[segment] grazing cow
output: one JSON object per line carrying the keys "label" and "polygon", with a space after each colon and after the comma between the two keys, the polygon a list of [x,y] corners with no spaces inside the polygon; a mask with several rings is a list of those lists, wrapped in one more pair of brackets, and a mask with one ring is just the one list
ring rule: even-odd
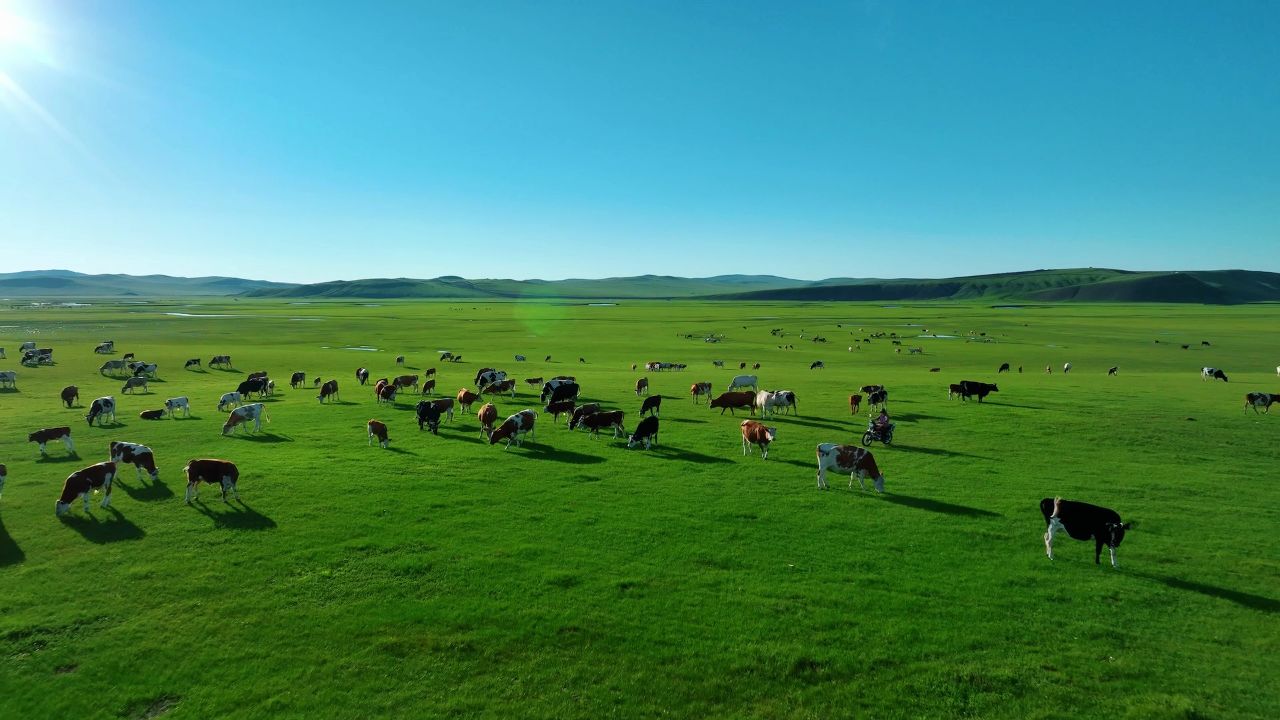
{"label": "grazing cow", "polygon": [[99,344],[95,347],[94,352],[98,354],[110,354],[114,352],[114,347],[112,342],[104,342]]}
{"label": "grazing cow", "polygon": [[742,438],[743,452],[744,456],[748,454],[751,445],[757,445],[761,448],[762,459],[767,459],[769,444],[776,439],[777,427],[768,427],[754,420],[743,420],[740,426]]}
{"label": "grazing cow", "polygon": [[569,430],[575,430],[579,427],[585,427],[591,434],[594,440],[602,429],[612,428],[614,438],[627,434],[623,425],[624,413],[620,410],[602,411],[598,410],[580,415],[576,411],[569,425]]}
{"label": "grazing cow", "polygon": [[415,374],[407,375],[398,376],[393,379],[392,384],[399,389],[409,387],[413,387],[415,388],[419,386],[419,376]]}
{"label": "grazing cow", "polygon": [[1206,340],[1202,340],[1201,343],[1202,346],[1207,347],[1211,346],[1210,342]]}
{"label": "grazing cow", "polygon": [[447,351],[442,353],[440,356],[440,361],[453,360],[453,354]]}
{"label": "grazing cow", "polygon": [[131,352],[126,353],[122,356],[122,360],[129,361],[135,359],[135,353]]}
{"label": "grazing cow", "polygon": [[535,387],[543,384],[543,378],[539,377],[534,378],[526,378],[525,381],[527,385]]}
{"label": "grazing cow", "polygon": [[635,384],[635,392],[636,396],[640,396],[642,393],[646,394],[648,393],[649,385],[647,378],[642,377],[637,380]]}
{"label": "grazing cow", "polygon": [[756,370],[760,370],[761,364],[758,362],[752,364],[752,369]]}
{"label": "grazing cow", "polygon": [[1112,567],[1118,567],[1116,555],[1118,547],[1133,524],[1123,522],[1116,511],[1087,503],[1057,498],[1043,498],[1039,505],[1047,527],[1044,537],[1046,552],[1049,559],[1053,560],[1053,542],[1057,534],[1064,531],[1073,539],[1084,541],[1091,539],[1095,540],[1095,564],[1100,564],[1100,555],[1104,545],[1109,548]]}
{"label": "grazing cow", "polygon": [[561,414],[572,416],[576,408],[576,400],[565,400],[550,403],[544,407],[544,411],[553,416],[553,423],[558,422],[558,419]]}
{"label": "grazing cow", "polygon": [[1108,369],[1107,374],[1109,376],[1116,376],[1118,373],[1118,366],[1113,366]]}
{"label": "grazing cow", "polygon": [[967,401],[970,396],[977,395],[979,404],[990,393],[999,391],[996,384],[992,384],[974,381],[963,380],[960,384],[961,386],[961,395],[962,399]]}
{"label": "grazing cow", "polygon": [[508,394],[514,399],[515,393],[516,380],[511,378],[491,383],[481,389],[481,394]]}
{"label": "grazing cow", "polygon": [[739,367],[739,369],[745,369],[748,363],[744,362],[740,362]]}
{"label": "grazing cow", "polygon": [[654,416],[649,416],[640,422],[629,438],[627,447],[632,448],[636,445],[642,442],[646,450],[650,449],[651,445],[658,445],[659,418]]}
{"label": "grazing cow", "polygon": [[372,445],[374,438],[378,439],[381,448],[386,449],[389,443],[388,430],[387,426],[383,423],[375,419],[370,419],[367,424],[367,428],[369,441],[368,445]]}
{"label": "grazing cow", "polygon": [[296,390],[304,386],[306,377],[305,372],[299,372],[293,372],[290,379],[290,384],[291,388]]}
{"label": "grazing cow", "polygon": [[879,408],[883,409],[887,404],[888,393],[886,388],[870,393],[867,398],[868,403],[872,410]]}
{"label": "grazing cow", "polygon": [[1223,371],[1219,369],[1210,367],[1204,367],[1202,370],[1202,380],[1216,379],[1220,379],[1227,383],[1228,379]]}
{"label": "grazing cow", "polygon": [[427,395],[433,393],[435,390],[436,384],[436,380],[434,378],[423,381],[421,388],[421,395]]}
{"label": "grazing cow", "polygon": [[940,372],[942,368],[938,367],[934,367],[929,369],[929,372],[934,373]]}
{"label": "grazing cow", "polygon": [[717,397],[711,400],[709,406],[711,409],[722,408],[722,416],[725,409],[727,409],[733,414],[735,409],[747,408],[753,416],[754,414],[755,402],[755,393],[748,391],[743,391],[739,392],[726,392],[722,393]]}
{"label": "grazing cow", "polygon": [[78,390],[77,386],[72,385],[64,388],[60,393],[61,401],[69,408],[73,407],[73,402],[79,402]]}
{"label": "grazing cow", "polygon": [[444,415],[448,422],[453,420],[455,399],[453,398],[443,398],[431,402],[438,412]]}
{"label": "grazing cow", "polygon": [[594,414],[600,411],[600,407],[599,403],[589,403],[576,407],[568,424],[569,429],[573,430],[580,425],[585,417],[589,415]]}
{"label": "grazing cow", "polygon": [[865,394],[869,394],[884,389],[884,385],[880,385],[865,385],[859,388],[859,392]]}
{"label": "grazing cow", "polygon": [[127,368],[127,362],[122,359],[114,359],[104,362],[100,367],[100,374],[106,375],[108,371],[112,371],[113,374],[123,371]]}
{"label": "grazing cow", "polygon": [[212,358],[208,364],[210,368],[219,367],[227,369],[232,369],[231,355],[217,355]]}
{"label": "grazing cow", "polygon": [[322,383],[323,379],[319,376],[318,376],[312,380],[313,388],[318,388]]}
{"label": "grazing cow", "polygon": [[386,385],[382,385],[377,388],[377,394],[376,401],[380,403],[383,402],[394,403],[396,394],[399,389],[394,385],[388,384]]}
{"label": "grazing cow", "polygon": [[420,432],[425,425],[429,432],[437,435],[441,412],[433,401],[420,401],[415,407],[415,411],[419,426]]}
{"label": "grazing cow", "polygon": [[100,508],[110,507],[111,486],[116,474],[116,464],[109,461],[92,465],[72,473],[66,479],[60,496],[55,505],[55,516],[63,516],[69,511],[73,502],[80,497],[84,499],[84,510],[87,514],[90,509],[89,495],[100,490],[104,493]]}
{"label": "grazing cow", "polygon": [[856,415],[859,413],[860,407],[863,397],[861,394],[851,394],[849,397],[849,403],[851,411],[851,415]]}
{"label": "grazing cow", "polygon": [[358,368],[355,372],[355,376],[357,380],[359,385],[366,385],[369,375],[369,371],[365,368],[361,367],[363,368]]}
{"label": "grazing cow", "polygon": [[585,358],[581,357],[580,357],[578,362],[581,364],[585,364],[586,362]]}
{"label": "grazing cow", "polygon": [[498,416],[497,407],[491,403],[485,403],[477,413],[477,419],[480,424],[480,432],[483,437],[487,437],[494,429],[494,425]]}
{"label": "grazing cow", "polygon": [[722,360],[713,360],[712,363],[713,363],[713,367],[722,368],[724,367],[724,361]]}
{"label": "grazing cow", "polygon": [[110,396],[106,396],[95,399],[91,404],[89,411],[85,418],[91,427],[96,419],[101,427],[105,420],[109,415],[113,424],[115,421],[115,405],[114,398]]}
{"label": "grazing cow", "polygon": [[757,383],[758,383],[757,376],[753,375],[739,375],[734,377],[727,388],[728,391],[732,391],[738,388],[750,387],[754,391],[758,390]]}
{"label": "grazing cow", "polygon": [[0,387],[8,387],[16,390],[16,371],[2,371],[0,374]]}
{"label": "grazing cow", "polygon": [[1064,364],[1062,372],[1065,374],[1069,373],[1072,368],[1072,364],[1069,362],[1065,363]]}
{"label": "grazing cow", "polygon": [[521,354],[516,354],[513,359],[517,362],[522,362],[526,361],[527,357]]}
{"label": "grazing cow", "polygon": [[69,455],[75,455],[74,444],[71,437],[71,428],[65,427],[48,428],[42,429],[29,434],[29,442],[37,442],[39,451],[41,457],[47,457],[46,447],[46,443],[50,441],[60,440],[64,443]]}
{"label": "grazing cow", "polygon": [[249,433],[248,422],[253,421],[253,432],[261,431],[261,422],[264,418],[270,421],[266,414],[265,406],[261,403],[253,403],[240,406],[231,411],[221,431],[224,436],[232,433],[237,426],[245,426],[245,430]]}
{"label": "grazing cow", "polygon": [[134,464],[139,480],[142,480],[144,469],[154,483],[158,478],[158,470],[152,449],[145,445],[128,442],[111,441],[109,447],[109,454],[111,461],[120,464]]}
{"label": "grazing cow", "polygon": [[762,417],[775,412],[775,408],[780,407],[784,408],[784,414],[791,408],[798,410],[795,393],[788,390],[778,391],[759,391],[754,399]]}
{"label": "grazing cow", "polygon": [[429,368],[424,372],[424,377],[428,378],[436,376],[436,368]]}
{"label": "grazing cow", "polygon": [[712,389],[712,382],[699,382],[691,385],[690,392],[691,395],[695,404],[699,404],[698,398],[702,396],[709,396]]}
{"label": "grazing cow", "polygon": [[140,412],[139,415],[140,419],[147,420],[160,420],[164,418],[166,411],[162,407],[161,409],[145,410]]}
{"label": "grazing cow", "polygon": [[270,376],[268,371],[258,371],[256,372],[252,372],[245,378],[248,380],[266,379]]}
{"label": "grazing cow", "polygon": [[958,397],[963,398],[963,386],[957,383],[949,384],[948,397],[949,400],[954,399]]}
{"label": "grazing cow", "polygon": [[576,400],[580,393],[580,386],[575,382],[567,382],[554,386],[548,392],[547,388],[554,380],[544,386],[542,396],[544,404],[569,400]]}
{"label": "grazing cow", "polygon": [[997,374],[1010,371],[1010,364],[1006,362],[1002,363],[998,369]]}
{"label": "grazing cow", "polygon": [[477,372],[474,383],[478,390],[486,385],[506,379],[507,375],[505,372],[489,368],[483,368]]}
{"label": "grazing cow", "polygon": [[198,499],[197,491],[199,483],[217,484],[221,490],[223,500],[227,503],[227,494],[229,490],[238,501],[239,499],[237,487],[239,473],[236,465],[229,461],[217,459],[191,459],[184,468],[187,480],[185,503],[190,504],[192,500]]}
{"label": "grazing cow", "polygon": [[154,379],[156,376],[158,369],[158,365],[155,363],[139,363],[134,369],[134,376],[137,377],[145,376]]}
{"label": "grazing cow", "polygon": [[261,397],[265,396],[267,392],[267,378],[263,377],[258,377],[245,380],[238,385],[237,391],[243,397],[248,398],[251,394],[256,393]]}
{"label": "grazing cow", "polygon": [[266,393],[268,395],[274,395],[276,387],[274,380],[270,379],[267,380]]}
{"label": "grazing cow", "polygon": [[825,367],[823,361],[815,361],[810,364],[810,369],[824,369]]}
{"label": "grazing cow", "polygon": [[1245,397],[1245,411],[1251,407],[1257,412],[1259,407],[1263,408],[1263,413],[1269,414],[1269,409],[1271,405],[1280,401],[1280,395],[1261,392],[1250,392]]}
{"label": "grazing cow", "polygon": [[657,395],[646,397],[642,402],[642,406],[638,414],[643,416],[647,413],[654,415],[660,414],[660,408],[662,400],[662,396]]}
{"label": "grazing cow", "polygon": [[551,362],[552,360],[552,355],[548,355],[544,357],[544,362]]}
{"label": "grazing cow", "polygon": [[180,408],[184,413],[184,417],[190,417],[190,412],[188,399],[185,395],[165,400],[165,409],[169,414],[171,418],[176,418],[176,413]]}
{"label": "grazing cow", "polygon": [[551,397],[555,389],[563,385],[566,385],[575,382],[571,379],[557,377],[549,380],[543,384],[540,394],[540,400],[544,405],[551,401]]}
{"label": "grazing cow", "polygon": [[456,396],[457,403],[460,410],[464,412],[470,412],[471,407],[474,402],[480,399],[480,395],[465,388],[460,388]]}
{"label": "grazing cow", "polygon": [[873,481],[873,487],[877,493],[884,493],[885,478],[879,469],[871,452],[859,446],[824,443],[816,446],[816,453],[818,465],[817,476],[818,489],[829,489],[826,479],[827,469],[850,474],[849,490],[851,490],[855,476],[861,489],[866,490],[864,479],[870,477]]}
{"label": "grazing cow", "polygon": [[530,409],[526,409],[508,417],[496,430],[489,433],[490,444],[492,445],[502,440],[507,440],[504,450],[508,449],[513,441],[518,447],[522,445],[524,435],[534,433],[534,428],[538,413]]}
{"label": "grazing cow", "polygon": [[228,408],[238,406],[242,403],[242,396],[237,392],[230,392],[222,395],[217,406],[218,411],[224,411]]}
{"label": "grazing cow", "polygon": [[187,360],[184,365],[184,369],[190,369],[193,367],[197,368],[201,368],[201,362],[199,358],[193,358]]}
{"label": "grazing cow", "polygon": [[1052,374],[1052,368],[1050,365],[1046,365],[1045,368],[1045,373],[1048,374]]}
{"label": "grazing cow", "polygon": [[405,355],[398,355],[395,359],[395,364],[398,366],[403,366],[405,363]]}

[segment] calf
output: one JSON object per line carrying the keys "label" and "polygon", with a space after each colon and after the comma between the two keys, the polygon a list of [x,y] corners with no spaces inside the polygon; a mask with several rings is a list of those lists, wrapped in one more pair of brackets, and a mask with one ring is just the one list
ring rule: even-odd
{"label": "calf", "polygon": [[420,431],[425,427],[430,432],[437,435],[441,415],[441,411],[433,401],[420,401],[415,407],[415,411]]}
{"label": "calf", "polygon": [[1104,545],[1109,548],[1112,567],[1118,567],[1116,555],[1118,547],[1124,539],[1125,532],[1131,528],[1132,523],[1122,523],[1120,516],[1114,510],[1082,502],[1066,500],[1058,498],[1043,498],[1039,505],[1047,527],[1044,537],[1046,553],[1049,559],[1053,560],[1053,542],[1057,534],[1064,531],[1073,539],[1084,541],[1091,539],[1095,540],[1095,564],[1100,564],[1100,555]]}
{"label": "calf", "polygon": [[299,372],[293,372],[290,379],[290,384],[291,388],[296,390],[304,386],[306,377],[305,372]]}
{"label": "calf", "polygon": [[613,428],[615,438],[626,432],[623,423],[624,414],[622,410],[598,411],[579,416],[575,413],[574,418],[570,421],[569,429],[574,430],[578,427],[585,427],[591,434],[593,439],[598,436],[600,430],[607,428]]}
{"label": "calf", "polygon": [[744,456],[748,454],[751,445],[756,445],[760,447],[763,459],[767,459],[769,445],[776,437],[777,427],[768,427],[754,420],[744,420],[740,426]]}
{"label": "calf", "polygon": [[456,399],[459,409],[464,412],[469,412],[474,402],[480,399],[480,395],[465,388],[460,388],[456,396]]}
{"label": "calf", "polygon": [[959,397],[963,397],[963,386],[957,383],[949,384],[948,397],[949,400]]}
{"label": "calf", "polygon": [[545,406],[545,412],[553,416],[553,423],[558,422],[559,415],[564,414],[572,416],[576,407],[576,401],[572,400],[568,400],[550,403]]}
{"label": "calf", "polygon": [[335,379],[324,382],[320,389],[320,393],[318,399],[320,403],[324,403],[327,399],[331,401],[335,401],[339,400],[339,390],[337,381]]}
{"label": "calf", "polygon": [[369,445],[372,445],[374,438],[378,439],[381,448],[386,449],[389,443],[388,430],[387,426],[383,423],[374,419],[370,419],[367,424],[367,428],[369,441]]}
{"label": "calf", "polygon": [[64,388],[61,392],[60,396],[63,403],[64,403],[68,409],[73,407],[73,402],[79,402],[78,390],[77,386],[72,385]]}
{"label": "calf", "polygon": [[733,415],[735,409],[747,408],[753,416],[754,414],[755,402],[755,393],[750,391],[743,391],[739,392],[726,392],[722,393],[717,397],[711,400],[709,405],[711,409],[722,408],[722,415],[727,408]]}
{"label": "calf", "polygon": [[231,407],[235,407],[240,405],[242,401],[242,396],[237,392],[230,392],[222,395],[217,406],[218,411],[224,411]]}
{"label": "calf", "polygon": [[632,448],[639,443],[643,442],[645,449],[650,449],[651,445],[656,445],[658,440],[659,422],[659,418],[654,416],[649,416],[640,422],[629,438],[627,447]]}
{"label": "calf", "polygon": [[699,404],[699,397],[705,396],[709,397],[712,387],[712,383],[708,382],[698,382],[690,386],[690,393],[695,404]]}
{"label": "calf", "polygon": [[1246,411],[1252,406],[1256,415],[1259,407],[1263,408],[1263,413],[1269,414],[1269,409],[1271,405],[1280,401],[1280,395],[1261,392],[1250,392],[1245,397],[1245,404],[1244,408]]}
{"label": "calf", "polygon": [[518,447],[522,445],[524,435],[533,433],[537,415],[536,411],[525,409],[509,417],[495,430],[489,434],[490,444],[492,445],[502,440],[507,440],[504,450],[508,449],[513,441]]}
{"label": "calf", "polygon": [[224,502],[227,502],[227,494],[229,490],[238,501],[239,499],[237,488],[238,476],[238,469],[236,465],[229,461],[217,459],[191,459],[184,468],[187,479],[185,501],[188,505],[193,500],[198,499],[198,485],[202,482],[219,485]]}
{"label": "calf", "polygon": [[46,428],[36,431],[29,434],[28,442],[37,442],[39,451],[41,457],[47,457],[46,447],[46,443],[52,441],[61,440],[64,444],[69,455],[75,455],[74,445],[71,435],[71,428],[65,427]]}
{"label": "calf", "polygon": [[101,427],[108,415],[112,422],[115,423],[115,407],[114,398],[110,396],[97,398],[91,403],[89,411],[85,418],[91,427],[96,419]]}
{"label": "calf", "polygon": [[150,447],[136,443],[112,441],[109,446],[109,456],[112,462],[134,465],[138,475],[138,479],[142,480],[143,472],[145,469],[153,482],[158,480],[158,469],[156,465],[153,452]]}
{"label": "calf", "polygon": [[176,418],[176,412],[181,409],[184,413],[184,417],[190,417],[190,412],[188,398],[184,396],[173,398],[165,400],[165,409],[169,414],[171,418]]}
{"label": "calf", "polygon": [[166,409],[160,408],[162,409],[145,410],[140,412],[139,415],[140,419],[147,420],[160,420],[164,418],[166,413]]}
{"label": "calf", "polygon": [[849,397],[849,403],[852,415],[857,415],[860,409],[860,405],[863,399],[862,394],[851,394]]}
{"label": "calf", "polygon": [[600,407],[599,403],[587,403],[576,408],[573,412],[568,425],[569,429],[573,430],[581,424],[583,419],[587,416],[596,413],[600,411]]}
{"label": "calf", "polygon": [[122,393],[127,394],[134,390],[140,388],[149,393],[148,380],[144,377],[132,377],[127,379],[124,385],[121,389]]}
{"label": "calf", "polygon": [[369,375],[369,371],[365,368],[358,368],[355,372],[355,376],[357,380],[359,385],[366,385]]}
{"label": "calf", "polygon": [[496,407],[491,403],[485,403],[477,413],[477,418],[480,424],[480,431],[482,436],[487,436],[493,432],[498,415]]}
{"label": "calf", "polygon": [[199,358],[193,358],[186,361],[184,365],[184,369],[201,368],[201,362]]}
{"label": "calf", "polygon": [[635,392],[636,396],[648,393],[649,385],[647,378],[642,377],[635,382]]}
{"label": "calf", "polygon": [[638,414],[643,416],[647,413],[654,415],[660,414],[660,408],[663,396],[658,395],[645,398],[642,402],[642,406]]}
{"label": "calf", "polygon": [[883,494],[885,478],[878,467],[871,452],[861,447],[828,443],[823,443],[816,447],[818,467],[817,474],[817,484],[819,489],[829,489],[826,479],[827,469],[850,474],[849,490],[851,490],[855,476],[861,489],[866,490],[864,480],[867,476],[872,478],[875,491]]}
{"label": "calf", "polygon": [[60,496],[55,505],[55,515],[62,516],[69,512],[72,503],[79,498],[84,499],[84,511],[88,514],[90,507],[89,494],[102,490],[104,496],[99,507],[106,508],[110,506],[111,486],[116,474],[116,466],[114,462],[102,462],[71,473],[66,479]]}

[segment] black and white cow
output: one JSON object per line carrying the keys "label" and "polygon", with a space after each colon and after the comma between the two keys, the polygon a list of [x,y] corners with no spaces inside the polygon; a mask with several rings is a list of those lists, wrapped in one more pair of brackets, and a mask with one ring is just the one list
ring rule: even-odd
{"label": "black and white cow", "polygon": [[306,377],[305,372],[293,372],[290,381],[291,388],[298,389],[304,386]]}
{"label": "black and white cow", "polygon": [[143,475],[145,469],[152,481],[158,480],[159,473],[155,461],[154,454],[149,446],[128,442],[111,441],[109,448],[109,453],[111,461],[118,464],[134,464],[140,481]]}
{"label": "black and white cow", "polygon": [[184,417],[190,417],[190,411],[188,399],[185,395],[165,400],[165,409],[171,418],[176,418],[176,413],[180,410],[184,412]]}
{"label": "black and white cow", "polygon": [[1211,367],[1202,367],[1202,380],[1220,379],[1228,383],[1228,379],[1224,372],[1220,369]]}
{"label": "black and white cow", "polygon": [[645,418],[639,423],[634,431],[629,438],[627,447],[631,448],[640,443],[643,443],[646,450],[657,443],[659,427],[659,417],[651,415]]}
{"label": "black and white cow", "polygon": [[69,455],[76,455],[70,427],[63,426],[54,428],[45,428],[29,434],[29,442],[37,442],[41,458],[47,456],[46,443],[59,440],[63,442]]}
{"label": "black and white cow", "polygon": [[91,404],[88,413],[85,417],[91,427],[96,419],[99,425],[103,425],[108,415],[113,424],[115,421],[115,403],[112,395],[95,399]]}
{"label": "black and white cow", "polygon": [[1272,404],[1280,403],[1280,394],[1272,394],[1264,392],[1251,392],[1246,395],[1244,409],[1247,411],[1251,406],[1257,414],[1259,408],[1262,408],[1263,413],[1269,413],[1269,409]]}
{"label": "black and white cow", "polygon": [[1095,540],[1095,564],[1100,564],[1100,555],[1104,545],[1109,548],[1112,567],[1118,567],[1116,556],[1117,549],[1123,540],[1126,532],[1132,527],[1132,523],[1123,523],[1117,511],[1083,502],[1064,500],[1060,498],[1043,498],[1039,505],[1047,526],[1044,539],[1047,556],[1053,560],[1053,542],[1057,534],[1064,531],[1073,539],[1084,541],[1091,539]]}

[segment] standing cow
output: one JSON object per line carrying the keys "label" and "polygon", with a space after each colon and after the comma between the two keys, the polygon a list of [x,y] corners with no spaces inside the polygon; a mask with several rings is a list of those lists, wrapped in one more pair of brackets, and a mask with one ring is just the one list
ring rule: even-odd
{"label": "standing cow", "polygon": [[37,443],[39,452],[42,458],[47,456],[46,443],[59,440],[63,442],[69,455],[76,455],[70,427],[64,426],[53,428],[46,428],[30,433],[27,441]]}
{"label": "standing cow", "polygon": [[1100,553],[1105,544],[1109,549],[1112,567],[1118,567],[1116,553],[1132,523],[1123,523],[1117,511],[1087,503],[1056,498],[1043,498],[1039,505],[1047,526],[1044,539],[1048,559],[1053,560],[1053,542],[1057,534],[1064,531],[1073,539],[1084,541],[1091,539],[1095,540],[1095,564],[1100,564]]}
{"label": "standing cow", "polygon": [[712,383],[708,382],[701,382],[691,385],[690,392],[691,395],[695,404],[699,404],[699,397],[705,396],[709,398],[710,393],[712,389]]}
{"label": "standing cow", "polygon": [[374,419],[370,419],[367,423],[367,429],[370,446],[376,437],[381,448],[386,449],[389,443],[388,429],[386,424]]}
{"label": "standing cow", "polygon": [[768,427],[754,420],[743,420],[740,426],[744,456],[748,454],[752,445],[760,446],[762,458],[767,460],[769,444],[776,439],[777,427]]}
{"label": "standing cow", "polygon": [[823,443],[816,447],[818,467],[817,474],[817,484],[819,489],[829,489],[826,479],[826,471],[831,470],[850,474],[849,490],[851,490],[855,476],[862,490],[866,490],[864,481],[865,477],[871,477],[876,492],[883,493],[885,478],[878,467],[871,452],[861,447],[828,443]]}
{"label": "standing cow", "polygon": [[223,501],[227,502],[227,491],[231,492],[237,501],[239,499],[237,487],[239,473],[236,465],[229,461],[217,459],[191,459],[184,468],[187,479],[185,502],[189,504],[198,497],[197,492],[199,483],[203,482],[211,484],[216,484],[220,487]]}
{"label": "standing cow", "polygon": [[63,403],[64,403],[68,409],[73,407],[73,402],[79,402],[78,390],[78,386],[72,385],[64,388],[61,392],[60,396]]}

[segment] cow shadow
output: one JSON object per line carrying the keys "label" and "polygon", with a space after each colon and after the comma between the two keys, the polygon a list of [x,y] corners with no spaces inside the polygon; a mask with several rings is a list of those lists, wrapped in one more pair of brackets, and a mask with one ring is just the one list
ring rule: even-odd
{"label": "cow shadow", "polygon": [[60,519],[64,525],[80,533],[85,539],[97,544],[104,544],[117,541],[140,540],[147,534],[137,525],[123,516],[115,507],[108,507],[104,511],[111,519],[107,521],[100,520],[91,512],[86,516],[77,514],[73,504],[72,512]]}
{"label": "cow shadow", "polygon": [[258,512],[242,501],[225,502],[226,512],[214,512],[202,499],[198,498],[190,504],[196,510],[212,520],[215,528],[220,529],[243,530],[267,530],[276,528],[277,524],[274,520]]}
{"label": "cow shadow", "polygon": [[271,444],[289,442],[294,442],[293,438],[287,435],[271,433],[241,434],[233,434],[226,437],[230,437],[251,442]]}
{"label": "cow shadow", "polygon": [[937,416],[925,414],[909,413],[899,413],[901,414],[896,414],[891,418],[896,422],[906,422],[913,423],[922,420],[939,420],[944,418]]}
{"label": "cow shadow", "polygon": [[992,459],[987,456],[974,454],[958,451],[920,446],[903,445],[895,443],[891,447],[900,451],[924,454],[929,455],[947,457],[964,457],[987,460]]}
{"label": "cow shadow", "polygon": [[0,389],[0,394],[15,394],[20,391],[15,387],[5,387]]}
{"label": "cow shadow", "polygon": [[816,466],[814,461],[809,461],[807,462],[798,460],[786,459],[776,459],[774,460],[767,460],[766,462],[775,462],[806,468],[812,470],[816,470]]}
{"label": "cow shadow", "polygon": [[[669,460],[681,460],[698,464],[732,464],[733,460],[682,449],[658,445],[654,445],[647,452],[657,457]],[[637,445],[635,449],[643,449],[643,445]]]}
{"label": "cow shadow", "polygon": [[989,405],[1011,407],[1026,409],[1032,409],[1041,410],[1046,409],[1042,406],[1038,405],[1031,405],[987,400],[980,403],[982,405]]}
{"label": "cow shadow", "polygon": [[142,502],[164,500],[174,497],[174,492],[162,481],[157,479],[149,483],[141,480],[136,488],[131,484],[124,483],[119,478],[113,482],[113,487],[120,487],[131,499]]}
{"label": "cow shadow", "polygon": [[771,416],[767,421],[763,419],[758,421],[767,424],[777,419],[785,419],[787,423],[812,427],[840,432],[844,432],[848,430],[848,426],[836,422],[802,419],[797,416]]}
{"label": "cow shadow", "polygon": [[530,451],[526,455],[532,459],[545,460],[561,463],[576,464],[596,464],[605,462],[605,458],[565,449],[557,449],[549,445],[541,443],[533,443],[526,441],[524,448]]}
{"label": "cow shadow", "polygon": [[957,516],[981,518],[988,518],[1003,517],[1000,513],[973,507],[948,503],[928,498],[923,498],[893,493],[887,493],[882,496],[885,501],[896,504],[932,512]]}
{"label": "cow shadow", "polygon": [[214,370],[218,372],[230,374],[245,374],[245,371],[232,368],[210,368],[210,370]]}
{"label": "cow shadow", "polygon": [[124,427],[127,425],[119,420],[114,420],[113,422],[105,424],[99,424],[95,422],[95,424],[88,426],[92,428],[105,429],[114,429]]}
{"label": "cow shadow", "polygon": [[327,405],[337,405],[346,406],[357,405],[358,403],[351,401],[346,401],[338,400],[334,401],[332,400],[322,404]]}
{"label": "cow shadow", "polygon": [[1273,614],[1280,612],[1280,600],[1268,597],[1178,578],[1170,576],[1151,574],[1143,572],[1133,572],[1135,576],[1156,582],[1171,588],[1193,592],[1207,596],[1227,600],[1241,606]]}
{"label": "cow shadow", "polygon": [[81,457],[76,453],[74,452],[69,454],[53,456],[54,455],[49,455],[43,456],[36,461],[37,464],[54,464],[72,461],[81,461]]}
{"label": "cow shadow", "polygon": [[3,517],[0,515],[0,567],[21,563],[25,560],[25,554],[18,545],[9,533],[3,522]]}
{"label": "cow shadow", "polygon": [[399,454],[413,454],[409,450],[401,447],[397,447],[389,444],[387,448],[378,448],[389,452]]}
{"label": "cow shadow", "polygon": [[662,422],[682,423],[689,424],[705,424],[709,421],[690,418],[683,418],[662,416]]}

